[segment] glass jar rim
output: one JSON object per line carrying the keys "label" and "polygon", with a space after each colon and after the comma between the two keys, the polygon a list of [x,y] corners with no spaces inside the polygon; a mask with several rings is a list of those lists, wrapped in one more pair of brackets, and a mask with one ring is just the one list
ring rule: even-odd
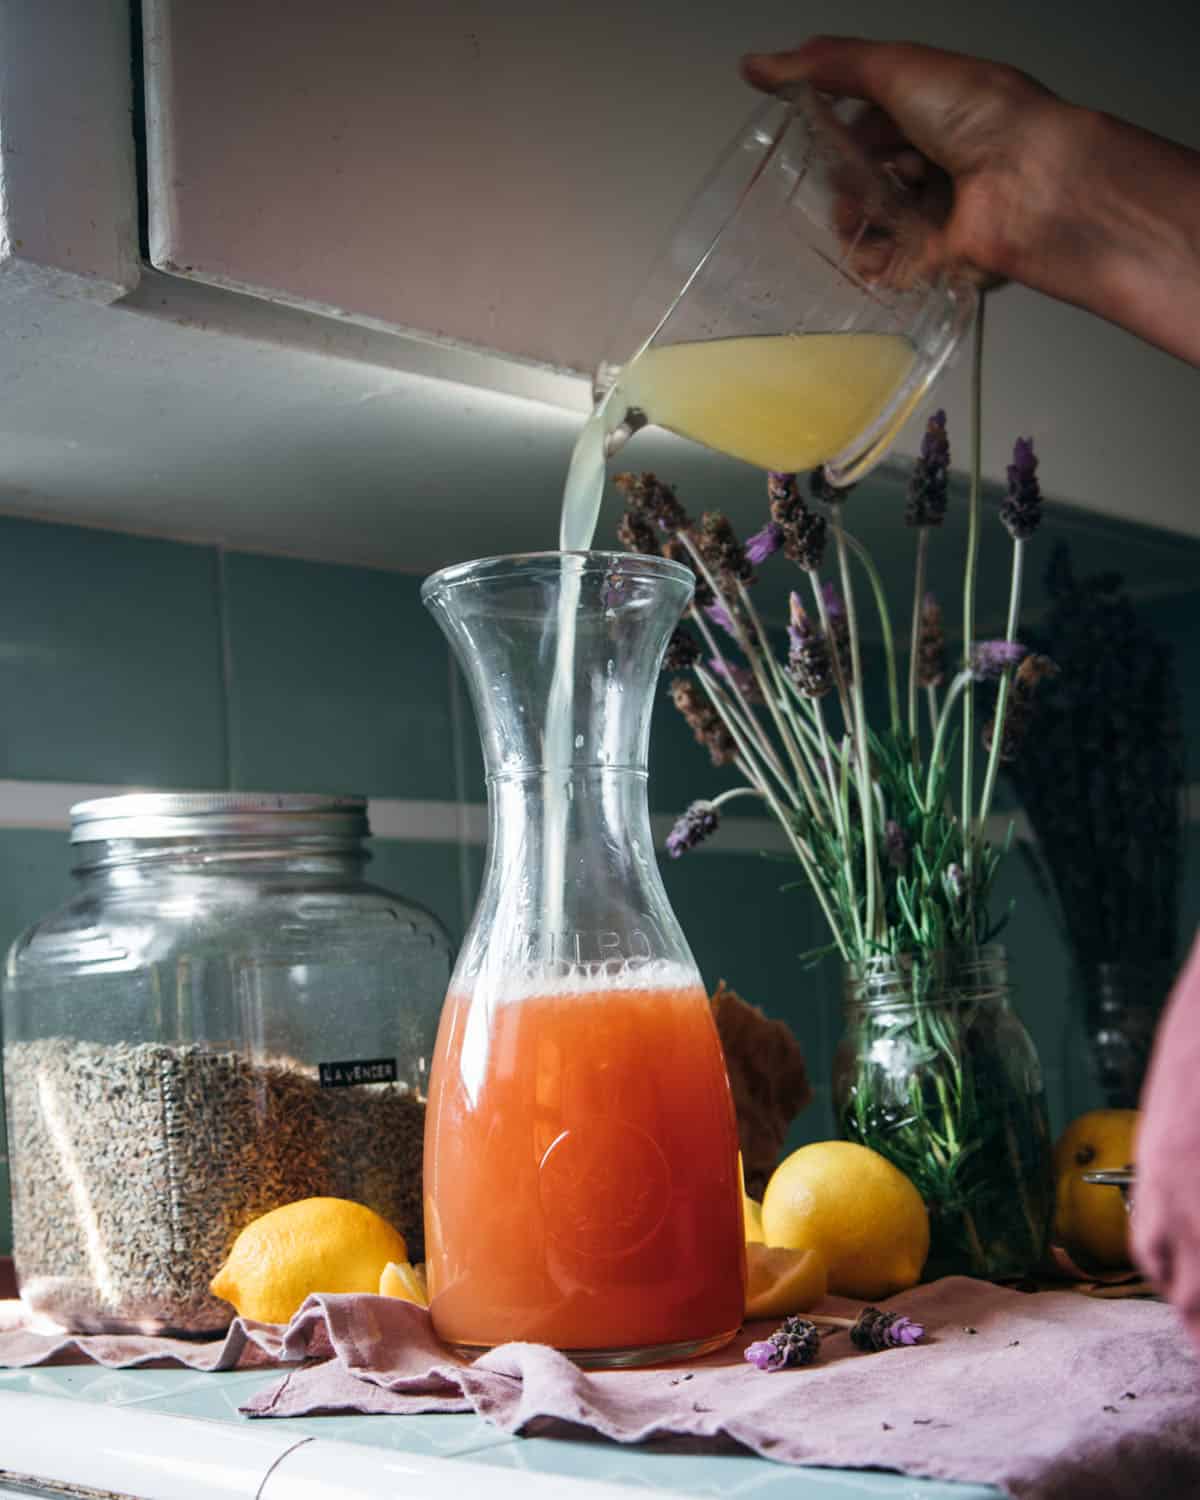
{"label": "glass jar rim", "polygon": [[626,577],[638,577],[683,583],[690,589],[694,586],[694,576],[687,566],[671,559],[640,553],[620,551],[546,551],[500,555],[448,565],[424,579],[420,592],[422,602],[428,605],[450,590],[463,585],[517,578],[560,575],[562,559],[577,558],[582,560],[577,576],[583,577],[616,573]]}
{"label": "glass jar rim", "polygon": [[991,943],[977,946],[936,950],[926,954],[876,955],[844,965],[844,994],[846,1004],[860,1006],[930,1004],[930,995],[914,990],[914,979],[944,986],[935,1003],[947,1003],[952,997],[947,990],[956,990],[974,1002],[1007,995],[1011,988],[1007,970],[1007,953],[1003,944]]}
{"label": "glass jar rim", "polygon": [[370,836],[366,798],[358,795],[284,794],[230,792],[136,792],[82,801],[70,807],[72,845],[124,841],[262,837],[273,838],[309,837],[354,840]]}

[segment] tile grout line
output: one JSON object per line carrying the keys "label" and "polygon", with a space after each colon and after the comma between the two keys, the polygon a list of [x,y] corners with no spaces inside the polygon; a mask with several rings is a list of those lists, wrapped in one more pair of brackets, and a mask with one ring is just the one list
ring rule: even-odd
{"label": "tile grout line", "polygon": [[[466,847],[487,844],[488,812],[486,803],[427,799],[369,798],[370,822],[375,839],[405,843],[447,843],[461,845],[464,862]],[[186,787],[0,779],[0,831],[24,828],[66,831],[70,829],[69,807],[77,801],[142,791],[196,791]],[[783,833],[772,818],[725,817],[717,834],[697,848],[696,854],[773,852],[787,848]],[[988,821],[988,836],[998,843],[1003,840],[1012,821],[1016,838],[1031,836],[1025,815],[1019,811],[993,814]],[[651,819],[658,848],[676,820],[674,813],[656,813]],[[1200,824],[1200,782],[1188,788],[1188,824]]]}

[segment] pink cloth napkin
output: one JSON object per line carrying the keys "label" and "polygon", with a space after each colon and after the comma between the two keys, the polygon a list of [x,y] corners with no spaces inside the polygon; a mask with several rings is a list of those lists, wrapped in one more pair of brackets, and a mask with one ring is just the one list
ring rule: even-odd
{"label": "pink cloth napkin", "polygon": [[[626,1444],[675,1435],[718,1449],[736,1443],[776,1462],[844,1467],[880,1467],[928,1477],[993,1484],[1022,1500],[1125,1500],[1200,1495],[1200,1368],[1174,1310],[1156,1301],[1100,1301],[1071,1292],[1024,1294],[965,1278],[948,1278],[905,1294],[892,1303],[927,1326],[925,1343],[870,1355],[855,1352],[845,1332],[826,1335],[817,1365],[767,1375],[743,1361],[745,1344],[768,1333],[771,1324],[749,1325],[733,1346],[697,1362],[647,1370],[584,1372],[546,1346],[509,1343],[467,1364],[436,1342],[427,1312],[401,1301],[374,1297],[313,1296],[285,1330],[240,1321],[221,1342],[171,1349],[172,1357],[204,1369],[277,1360],[298,1364],[242,1408],[253,1416],[272,1417],[319,1413],[476,1412],[514,1434],[578,1436],[581,1430]],[[63,1339],[44,1341],[40,1357],[72,1349],[108,1363],[139,1363],[162,1356],[167,1340]],[[11,1333],[0,1335],[0,1360],[31,1362],[35,1346],[15,1344]],[[831,1298],[821,1310],[853,1315],[859,1307]]]}
{"label": "pink cloth napkin", "polygon": [[1200,1107],[1197,1103],[1197,1081],[1200,1077],[1200,933],[1175,987],[1158,1033],[1142,1099],[1142,1114],[1136,1147],[1137,1175],[1134,1197],[1133,1236],[1135,1255],[1146,1273],[1178,1307],[1200,1349],[1200,1167]]}

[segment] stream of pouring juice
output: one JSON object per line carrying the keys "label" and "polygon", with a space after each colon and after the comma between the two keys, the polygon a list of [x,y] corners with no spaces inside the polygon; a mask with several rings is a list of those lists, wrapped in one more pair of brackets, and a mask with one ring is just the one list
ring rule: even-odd
{"label": "stream of pouring juice", "polygon": [[[913,346],[903,336],[871,333],[817,333],[722,339],[646,347],[619,375],[609,394],[588,420],[575,447],[565,489],[560,544],[562,551],[591,547],[603,490],[606,440],[631,408],[643,412],[650,423],[767,470],[794,472],[808,470],[839,455],[872,425],[910,373],[914,360]],[[905,419],[907,408],[896,413],[896,427]]]}
{"label": "stream of pouring juice", "polygon": [[739,1326],[743,1315],[744,1278],[741,1194],[736,1171],[736,1122],[721,1048],[705,993],[689,972],[679,969],[635,988],[633,978],[564,982],[559,991],[518,995],[487,1008],[485,1058],[473,1047],[471,996],[451,994],[443,1013],[433,1068],[440,1094],[426,1141],[425,1170],[431,1309],[438,1335],[450,1343],[473,1350],[516,1338],[574,1351],[720,1345]]}

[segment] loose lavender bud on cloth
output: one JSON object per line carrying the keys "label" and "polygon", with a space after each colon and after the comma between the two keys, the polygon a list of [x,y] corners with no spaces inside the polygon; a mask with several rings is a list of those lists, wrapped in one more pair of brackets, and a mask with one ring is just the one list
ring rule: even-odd
{"label": "loose lavender bud on cloth", "polygon": [[699,800],[692,803],[676,822],[667,837],[666,848],[671,858],[679,858],[686,852],[694,848],[714,833],[719,826],[720,816],[716,807],[709,801]]}
{"label": "loose lavender bud on cloth", "polygon": [[941,526],[947,509],[950,448],[946,432],[946,413],[939,409],[929,420],[908,483],[905,523],[913,527]]}
{"label": "loose lavender bud on cloth", "polygon": [[878,1352],[888,1348],[910,1346],[921,1340],[924,1335],[924,1326],[898,1312],[885,1313],[873,1307],[868,1307],[863,1310],[854,1326],[850,1330],[850,1338],[855,1347],[866,1352]]}
{"label": "loose lavender bud on cloth", "polygon": [[1026,540],[1034,533],[1041,520],[1042,496],[1036,474],[1038,461],[1034,453],[1032,440],[1019,438],[1014,445],[1013,462],[1007,468],[1008,491],[1000,509],[1000,519],[1014,540]]}
{"label": "loose lavender bud on cloth", "polygon": [[753,1342],[744,1350],[744,1358],[761,1370],[768,1372],[811,1364],[817,1357],[820,1347],[820,1336],[815,1324],[794,1315],[785,1319],[778,1329],[765,1340]]}

